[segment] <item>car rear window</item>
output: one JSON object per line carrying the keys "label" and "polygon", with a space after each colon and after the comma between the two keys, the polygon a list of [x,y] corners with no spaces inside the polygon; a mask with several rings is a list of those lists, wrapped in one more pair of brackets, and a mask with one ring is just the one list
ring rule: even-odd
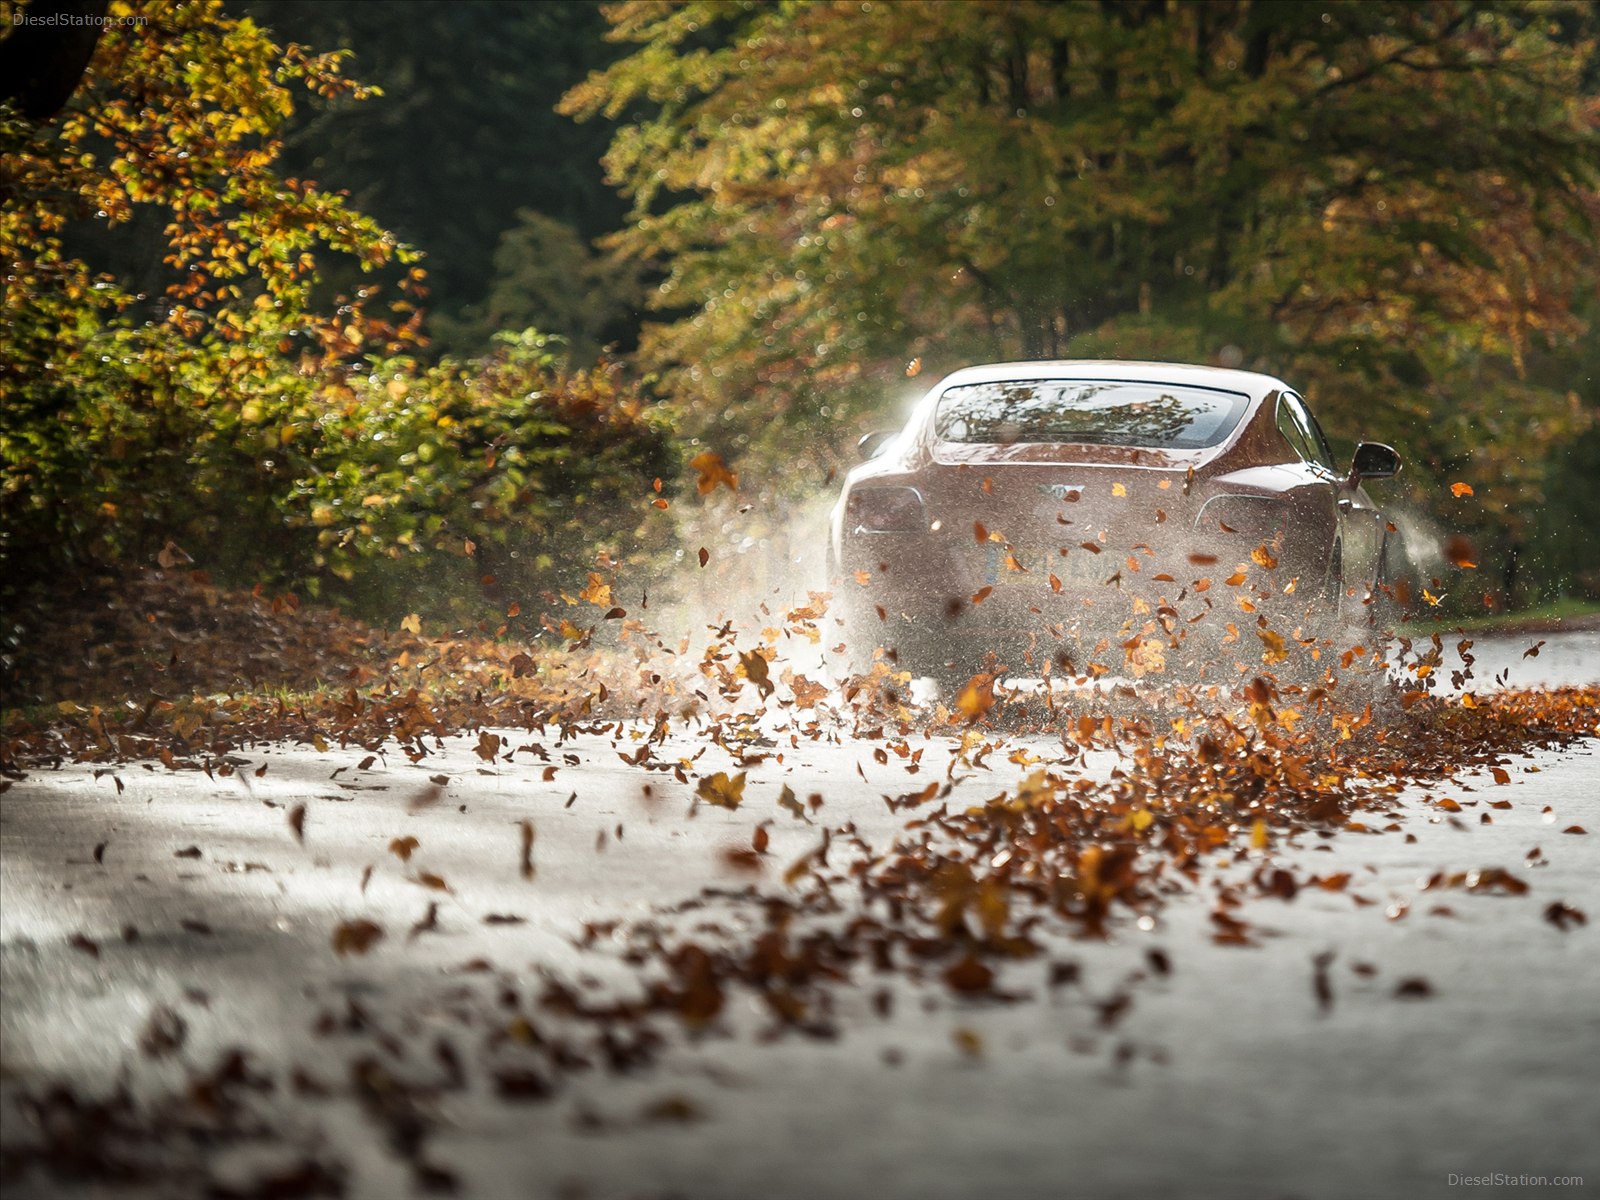
{"label": "car rear window", "polygon": [[952,387],[943,393],[935,411],[934,432],[944,442],[999,444],[1097,444],[1179,449],[1207,448],[1221,443],[1239,422],[1249,401],[1246,395],[1225,390],[1147,382],[1088,380],[1012,380]]}

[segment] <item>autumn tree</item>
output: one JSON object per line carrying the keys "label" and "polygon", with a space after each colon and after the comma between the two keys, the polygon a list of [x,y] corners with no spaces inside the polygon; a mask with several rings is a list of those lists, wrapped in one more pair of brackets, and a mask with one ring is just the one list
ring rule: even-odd
{"label": "autumn tree", "polygon": [[[546,340],[518,330],[480,359],[425,364],[417,356],[421,272],[417,255],[340,193],[283,171],[283,137],[304,98],[353,103],[367,92],[342,74],[345,56],[286,43],[214,0],[180,3],[113,1],[82,84],[57,112],[0,99],[0,271],[5,281],[0,322],[0,582],[9,616],[41,607],[16,601],[17,590],[41,584],[76,585],[104,570],[187,555],[226,578],[329,589],[382,611],[387,588],[467,601],[492,574],[464,548],[504,560],[498,586],[531,589],[585,575],[596,549],[636,545],[646,503],[617,510],[615,495],[671,471],[671,453],[658,416],[615,371],[562,373]],[[0,3],[0,48],[28,27],[29,4]]]}
{"label": "autumn tree", "polygon": [[666,269],[641,355],[671,390],[689,397],[702,426],[754,434],[774,405],[802,426],[849,395],[871,407],[913,356],[936,370],[983,358],[1103,354],[1246,362],[1304,380],[1339,433],[1394,437],[1432,475],[1460,471],[1532,485],[1541,447],[1583,419],[1562,394],[1529,382],[1522,371],[1530,348],[1568,345],[1580,332],[1572,298],[1596,287],[1600,114],[1595,85],[1596,10],[1581,3],[1172,3],[1150,0],[1091,3],[688,3],[615,4],[612,34],[633,52],[567,95],[566,110],[582,119],[648,104],[653,115],[623,127],[606,159],[612,178],[633,200],[635,225],[614,240],[618,250]]}

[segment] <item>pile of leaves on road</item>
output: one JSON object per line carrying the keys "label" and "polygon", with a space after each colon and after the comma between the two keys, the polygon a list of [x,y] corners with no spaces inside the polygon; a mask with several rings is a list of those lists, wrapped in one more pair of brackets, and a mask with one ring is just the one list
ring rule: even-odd
{"label": "pile of leaves on road", "polygon": [[[265,597],[222,594],[192,575],[152,576],[124,614],[110,620],[121,683],[144,682],[149,694],[114,704],[65,701],[8,718],[2,744],[7,780],[64,760],[160,762],[166,770],[234,774],[233,752],[269,741],[400,751],[419,764],[465,733],[487,767],[530,761],[547,776],[599,739],[664,796],[740,811],[749,770],[803,743],[851,737],[881,766],[905,771],[905,788],[882,799],[904,821],[889,845],[869,845],[851,821],[829,823],[821,796],[780,796],[780,810],[815,825],[816,845],[792,863],[773,863],[766,820],[753,820],[749,845],[727,848],[723,867],[740,888],[717,887],[645,922],[589,926],[578,944],[627,965],[637,985],[613,996],[544,972],[530,981],[480,960],[461,969],[485,987],[448,986],[494,1094],[509,1102],[549,1101],[580,1071],[634,1072],[650,1066],[675,1032],[734,1032],[746,996],[766,1014],[769,1036],[841,1037],[841,996],[887,1016],[907,988],[938,987],[968,1003],[1002,1003],[1082,983],[1070,940],[1153,923],[1171,897],[1208,891],[1210,938],[1224,946],[1250,946],[1260,937],[1246,903],[1355,889],[1348,877],[1311,875],[1276,864],[1275,851],[1305,838],[1401,830],[1399,792],[1480,767],[1505,784],[1507,756],[1600,733],[1600,688],[1524,692],[1474,687],[1471,640],[1428,639],[1339,647],[1311,635],[1265,636],[1214,678],[1162,681],[1126,671],[1145,641],[1091,646],[1069,689],[1012,687],[996,662],[941,701],[927,701],[889,660],[836,684],[809,662],[830,655],[830,596],[815,593],[752,631],[727,622],[671,644],[626,610],[615,580],[596,570],[579,596],[564,596],[535,639],[423,637],[416,623],[388,636]],[[429,1188],[453,1185],[424,1149],[438,1098],[467,1080],[456,1043],[443,1038],[425,1065],[354,1005],[319,1022],[318,1037],[353,1036],[362,1048],[345,1079],[297,1075],[297,1094],[357,1100]],[[55,1092],[23,1098],[42,1134],[7,1169],[76,1163],[96,1178],[122,1178],[139,1165],[104,1137],[99,1169],[80,1152],[85,1138],[136,1123],[126,1103]],[[273,696],[237,687],[264,658],[228,659],[238,644],[324,686]],[[364,917],[330,931],[330,952],[359,958],[385,943],[384,926]],[[1514,870],[1496,867],[1436,880],[1463,893],[1527,890]],[[1085,1000],[1110,1032],[1133,1003],[1132,977]],[[744,908],[747,919],[711,930],[677,921],[713,901]],[[340,1187],[339,1167],[312,1159],[285,1168],[328,1190]],[[1015,768],[978,804],[951,800],[1002,762]],[[923,769],[927,743],[944,740],[949,752],[942,776]],[[517,831],[524,879],[533,879],[531,819]],[[1588,916],[1558,902],[1545,917],[1564,930]],[[1426,1000],[1428,980],[1403,979],[1393,995]],[[1437,815],[1464,824],[1463,804],[1440,798]],[[1173,970],[1168,953],[1153,950],[1145,976]],[[700,765],[711,746],[729,756],[728,771]],[[1324,962],[1313,978],[1319,1002],[1332,995]],[[287,815],[295,837],[303,836],[303,809]],[[981,1053],[981,1038],[968,1031],[963,1051]],[[86,674],[105,665],[79,648]],[[681,754],[684,732],[704,745]]]}
{"label": "pile of leaves on road", "polygon": [[83,588],[40,597],[35,607],[49,618],[31,622],[26,638],[18,636],[6,655],[6,692],[11,710],[48,705],[94,705],[169,703],[194,696],[308,691],[336,685],[365,685],[387,673],[401,654],[422,654],[423,642],[404,631],[385,632],[326,608],[303,604],[298,595],[224,589],[214,585],[205,571],[182,569],[174,558],[172,569],[137,570],[97,578]]}

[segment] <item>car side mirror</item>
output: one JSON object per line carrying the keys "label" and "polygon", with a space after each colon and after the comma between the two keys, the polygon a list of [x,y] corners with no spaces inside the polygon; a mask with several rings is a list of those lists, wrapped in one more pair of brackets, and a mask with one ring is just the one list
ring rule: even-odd
{"label": "car side mirror", "polygon": [[1393,448],[1385,444],[1373,442],[1362,442],[1356,448],[1352,462],[1351,475],[1352,479],[1383,479],[1395,477],[1401,470],[1402,463],[1399,455]]}
{"label": "car side mirror", "polygon": [[858,450],[863,460],[870,460],[878,455],[895,435],[894,431],[879,430],[867,433],[857,443]]}

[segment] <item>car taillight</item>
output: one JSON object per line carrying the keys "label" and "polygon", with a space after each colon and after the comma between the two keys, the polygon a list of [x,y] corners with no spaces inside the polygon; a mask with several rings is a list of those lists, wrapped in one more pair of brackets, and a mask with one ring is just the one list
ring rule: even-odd
{"label": "car taillight", "polygon": [[869,487],[855,489],[850,494],[847,504],[847,526],[853,532],[895,532],[925,529],[924,509],[920,495],[915,489],[903,487]]}

